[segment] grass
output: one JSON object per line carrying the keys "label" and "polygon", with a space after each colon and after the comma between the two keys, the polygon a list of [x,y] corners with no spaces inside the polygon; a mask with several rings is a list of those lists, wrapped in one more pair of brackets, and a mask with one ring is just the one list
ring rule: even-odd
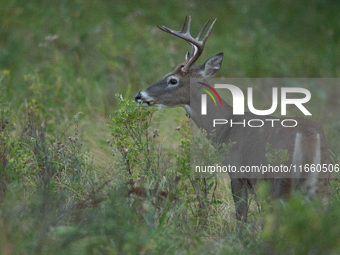
{"label": "grass", "polygon": [[[250,223],[238,232],[234,214],[234,207],[228,180],[222,179],[215,194],[223,203],[213,205],[207,228],[201,227],[196,212],[195,195],[188,179],[177,180],[175,155],[179,153],[181,141],[188,133],[188,120],[180,108],[162,110],[154,113],[151,128],[160,130],[159,136],[151,143],[158,149],[161,144],[163,160],[161,172],[169,182],[163,182],[161,176],[142,175],[140,169],[135,168],[135,186],[148,191],[144,199],[137,196],[125,197],[131,188],[123,185],[131,178],[124,175],[124,166],[116,163],[110,143],[111,139],[108,115],[114,116],[114,111],[120,109],[115,93],[122,94],[125,99],[133,99],[135,94],[157,81],[183,60],[188,47],[187,43],[157,29],[156,24],[179,30],[186,15],[192,15],[192,31],[195,35],[207,19],[218,18],[199,63],[216,53],[224,51],[224,63],[217,77],[252,78],[275,77],[340,78],[340,19],[338,13],[340,2],[329,0],[314,0],[306,2],[265,0],[260,3],[247,0],[235,1],[128,1],[118,0],[36,1],[8,0],[0,2],[0,102],[1,138],[0,157],[2,161],[0,181],[0,254],[28,253],[33,254],[120,254],[191,254],[297,253],[337,253],[339,249],[336,240],[338,233],[339,182],[332,180],[331,216],[318,210],[318,200],[306,206],[301,198],[294,198],[288,204],[278,205],[260,215],[254,200],[250,214]],[[340,133],[338,83],[323,87],[311,86],[312,100],[308,107],[313,113],[313,119],[322,124],[335,162],[340,154],[338,139]],[[161,203],[151,191],[157,187],[171,195]],[[75,132],[79,133],[77,144],[67,138],[75,136]],[[268,97],[266,90],[261,88],[258,95]],[[267,106],[265,101],[258,107]],[[178,126],[182,127],[180,131],[174,130]]]}

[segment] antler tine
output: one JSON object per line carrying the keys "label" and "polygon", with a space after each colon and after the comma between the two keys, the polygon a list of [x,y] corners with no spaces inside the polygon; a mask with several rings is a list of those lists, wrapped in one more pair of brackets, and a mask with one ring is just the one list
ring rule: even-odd
{"label": "antler tine", "polygon": [[176,31],[171,29],[164,26],[161,26],[163,27],[157,25],[158,28],[165,32],[172,34],[185,40],[189,42],[188,39],[191,39],[188,37],[192,37],[190,36],[190,32],[191,18],[189,15],[189,19],[187,31],[188,32],[184,33],[186,27],[187,21],[187,15],[186,17],[183,26],[182,30],[180,31]]}
{"label": "antler tine", "polygon": [[[210,21],[210,18],[205,24],[201,30],[198,35],[195,39],[195,40],[199,40],[201,37],[206,27]],[[215,18],[215,20],[214,23],[216,20]]]}
{"label": "antler tine", "polygon": [[[187,22],[187,17],[186,15],[185,19],[182,30],[180,33],[183,33],[185,30]],[[190,21],[188,22],[191,22],[191,17],[190,19],[189,17]]]}
{"label": "antler tine", "polygon": [[[217,19],[216,17],[215,19],[211,25],[205,36],[202,41],[203,41],[203,43],[204,45],[207,40],[210,34],[215,23]],[[209,19],[208,23],[210,21]],[[207,26],[207,23],[206,24]]]}
{"label": "antler tine", "polygon": [[[176,35],[177,37],[178,35],[176,34],[185,34],[184,32],[186,28],[187,22],[188,15],[187,17],[186,15],[182,30],[179,32],[180,31],[175,31],[164,26],[160,27],[162,26],[157,25],[158,28],[165,32]],[[191,17],[189,15],[189,24],[188,28],[190,32]]]}
{"label": "antler tine", "polygon": [[190,35],[191,21],[191,17],[189,14],[189,18],[187,30],[186,34]]}

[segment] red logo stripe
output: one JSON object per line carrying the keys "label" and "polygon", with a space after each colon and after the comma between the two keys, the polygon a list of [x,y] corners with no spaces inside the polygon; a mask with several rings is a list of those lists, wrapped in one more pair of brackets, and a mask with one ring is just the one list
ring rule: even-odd
{"label": "red logo stripe", "polygon": [[207,87],[213,91],[218,98],[220,102],[221,106],[222,106],[222,102],[220,97],[216,91],[213,87],[207,84],[199,82],[196,82],[203,85]]}

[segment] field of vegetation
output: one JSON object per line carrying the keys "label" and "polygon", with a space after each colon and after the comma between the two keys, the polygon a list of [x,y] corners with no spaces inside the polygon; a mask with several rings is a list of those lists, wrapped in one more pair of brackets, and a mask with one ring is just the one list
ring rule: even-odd
{"label": "field of vegetation", "polygon": [[[328,209],[324,211],[319,200],[310,201],[296,193],[288,202],[278,200],[267,204],[266,184],[260,185],[256,196],[251,196],[249,222],[243,225],[236,222],[229,180],[210,178],[194,179],[189,172],[190,153],[189,122],[182,109],[168,109],[140,108],[133,100],[135,94],[157,81],[183,61],[189,46],[186,42],[160,31],[155,25],[161,25],[180,30],[186,15],[191,15],[193,35],[197,33],[207,19],[218,18],[199,63],[219,52],[224,51],[224,63],[217,77],[275,77],[340,78],[340,2],[332,0],[295,1],[291,0],[265,0],[258,2],[247,0],[178,1],[79,0],[41,1],[8,0],[0,3],[0,254],[8,255],[13,254],[340,254],[340,184],[338,179],[331,179],[332,199]],[[334,164],[340,161],[340,93],[338,80],[333,80],[333,85],[312,88],[312,98],[308,107],[313,110],[313,120],[323,125]],[[201,148],[209,152],[210,145],[202,138]],[[221,160],[216,153],[214,160]]]}

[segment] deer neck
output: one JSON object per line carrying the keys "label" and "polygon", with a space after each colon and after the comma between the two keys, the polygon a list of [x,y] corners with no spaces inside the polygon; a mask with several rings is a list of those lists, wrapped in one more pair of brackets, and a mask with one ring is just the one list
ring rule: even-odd
{"label": "deer neck", "polygon": [[191,93],[190,106],[186,105],[184,108],[186,112],[199,128],[204,129],[208,134],[212,134],[215,129],[215,136],[211,137],[214,142],[218,142],[221,136],[229,133],[231,128],[227,125],[218,125],[215,127],[213,127],[213,123],[214,119],[223,119],[230,120],[233,116],[233,108],[229,105],[221,98],[222,106],[218,100],[216,100],[217,106],[208,94],[207,98],[207,114],[202,116],[201,111],[201,100],[202,94],[206,93],[200,89],[192,88],[195,89],[195,93]]}

